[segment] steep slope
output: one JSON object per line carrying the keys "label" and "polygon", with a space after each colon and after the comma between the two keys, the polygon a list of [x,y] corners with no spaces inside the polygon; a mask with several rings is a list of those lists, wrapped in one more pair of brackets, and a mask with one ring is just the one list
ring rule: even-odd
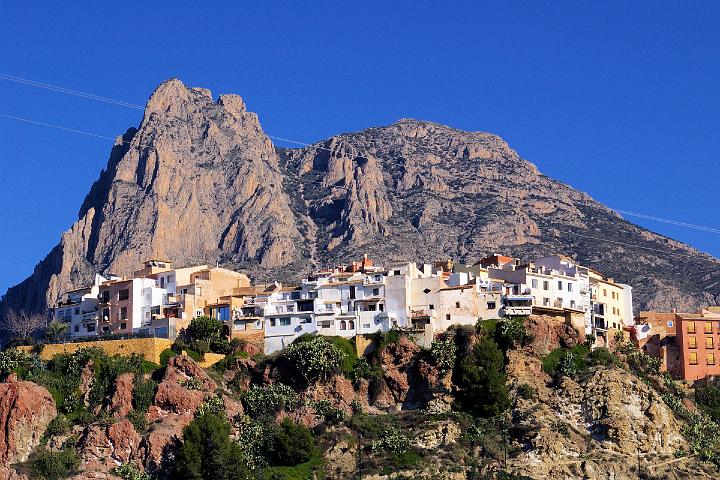
{"label": "steep slope", "polygon": [[454,259],[470,262],[487,253],[504,252],[524,258],[561,252],[635,287],[636,307],[692,309],[720,301],[720,261],[683,244],[631,224],[585,194],[541,174],[534,165],[521,158],[499,137],[486,133],[461,131],[433,123],[406,119],[391,125],[337,136],[303,149],[275,149],[239,96],[223,95],[215,103],[208,90],[187,88],[178,79],[164,82],[150,98],[140,128],[129,130],[113,148],[108,164],[80,209],[79,220],[63,235],[60,243],[24,282],[8,291],[2,308],[42,309],[63,291],[89,281],[96,270],[127,274],[148,256],[167,256],[179,265],[195,262],[219,262],[246,270],[258,280],[296,277],[316,266],[328,265],[367,253],[381,261]]}

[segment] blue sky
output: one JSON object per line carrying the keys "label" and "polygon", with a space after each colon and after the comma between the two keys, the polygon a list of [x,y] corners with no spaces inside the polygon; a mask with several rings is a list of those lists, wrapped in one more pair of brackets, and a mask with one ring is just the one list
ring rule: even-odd
{"label": "blue sky", "polygon": [[[586,192],[611,207],[720,228],[717,181],[720,176],[720,2],[512,2],[224,2],[220,7],[198,2],[72,2],[23,2],[10,0],[0,3],[0,72],[136,103],[143,104],[158,83],[172,76],[219,93],[240,93],[269,134],[311,142],[342,132],[390,123],[402,117],[422,118],[463,129],[495,132],[545,173]],[[107,160],[110,141],[0,118],[0,212],[0,292],[25,278],[75,220],[85,194]],[[139,122],[141,112],[0,80],[0,112],[113,137]],[[717,234],[634,219],[645,226],[720,256]]]}

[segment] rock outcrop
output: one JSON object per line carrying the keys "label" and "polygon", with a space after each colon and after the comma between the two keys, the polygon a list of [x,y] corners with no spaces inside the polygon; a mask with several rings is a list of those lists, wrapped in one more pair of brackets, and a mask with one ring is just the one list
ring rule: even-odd
{"label": "rock outcrop", "polygon": [[25,461],[34,448],[38,446],[50,421],[56,416],[57,412],[53,398],[46,389],[31,382],[17,380],[12,374],[5,383],[0,383],[0,448],[0,465],[7,465],[12,463]]}
{"label": "rock outcrop", "polygon": [[380,262],[453,258],[464,263],[489,253],[501,252],[527,258],[561,252],[575,257],[577,261],[633,286],[637,306],[646,309],[693,309],[720,300],[720,261],[683,244],[633,225],[585,194],[545,176],[498,137],[489,133],[461,131],[429,122],[405,119],[390,125],[337,136],[302,149],[277,149],[238,95],[221,95],[216,102],[206,89],[188,87],[175,78],[160,85],[150,98],[141,124],[117,138],[107,165],[81,205],[78,218],[29,278],[7,292],[2,307],[41,310],[55,301],[62,292],[90,282],[96,272],[130,273],[148,256],[170,257],[178,265],[220,261],[227,266],[244,269],[258,280],[299,276],[314,268],[368,253]]}

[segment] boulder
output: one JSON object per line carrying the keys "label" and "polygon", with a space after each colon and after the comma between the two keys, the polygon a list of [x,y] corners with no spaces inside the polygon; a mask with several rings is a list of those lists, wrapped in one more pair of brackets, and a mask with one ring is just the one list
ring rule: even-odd
{"label": "boulder", "polygon": [[134,375],[131,373],[125,373],[118,376],[115,381],[114,392],[110,401],[110,408],[114,418],[124,417],[132,410],[132,406],[134,379]]}
{"label": "boulder", "polygon": [[33,449],[38,446],[48,425],[57,414],[53,398],[46,389],[34,383],[26,381],[18,381],[14,374],[10,376],[5,383],[0,384],[0,464],[6,464],[25,461]]}
{"label": "boulder", "polygon": [[107,425],[94,424],[87,427],[78,444],[78,449],[82,462],[83,469],[89,471],[108,471],[120,464],[125,463],[138,456],[141,441],[141,437],[135,430],[133,425],[126,418],[118,422]]}

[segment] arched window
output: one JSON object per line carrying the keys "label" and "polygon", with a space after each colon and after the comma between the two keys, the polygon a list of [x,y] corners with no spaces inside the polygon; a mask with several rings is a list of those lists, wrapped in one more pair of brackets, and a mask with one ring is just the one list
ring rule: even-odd
{"label": "arched window", "polygon": [[355,324],[353,320],[350,320],[349,323],[349,329],[351,330],[355,330]]}
{"label": "arched window", "polygon": [[340,328],[341,330],[345,330],[347,329],[347,325],[345,320],[342,320],[340,323]]}

